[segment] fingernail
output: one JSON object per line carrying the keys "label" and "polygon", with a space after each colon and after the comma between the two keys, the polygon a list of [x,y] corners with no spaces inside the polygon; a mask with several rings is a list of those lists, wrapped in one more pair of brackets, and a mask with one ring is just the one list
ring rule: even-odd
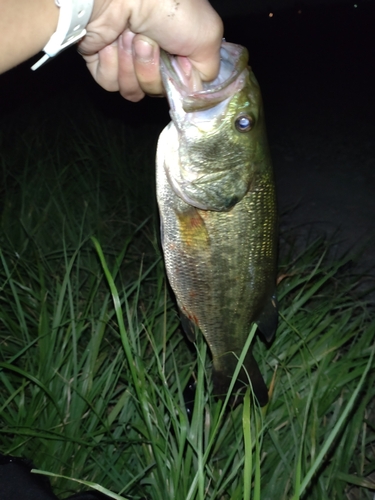
{"label": "fingernail", "polygon": [[190,60],[186,57],[179,56],[177,57],[179,67],[183,73],[184,77],[183,80],[184,84],[188,87],[189,91],[194,92],[203,90],[202,80],[197,70],[193,66]]}
{"label": "fingernail", "polygon": [[180,68],[183,72],[187,79],[190,79],[192,74],[192,65],[188,58],[187,57],[179,56],[178,55],[177,60],[178,64]]}
{"label": "fingernail", "polygon": [[119,38],[120,45],[121,49],[128,53],[132,55],[132,43],[135,35],[132,31],[126,30]]}
{"label": "fingernail", "polygon": [[150,44],[147,42],[143,40],[136,40],[133,45],[134,49],[134,54],[138,61],[145,63],[151,62],[154,58],[154,47]]}

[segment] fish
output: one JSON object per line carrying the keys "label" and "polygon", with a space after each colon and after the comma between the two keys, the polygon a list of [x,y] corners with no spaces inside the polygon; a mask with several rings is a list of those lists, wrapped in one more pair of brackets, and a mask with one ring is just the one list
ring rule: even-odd
{"label": "fish", "polygon": [[[267,342],[271,342],[276,331],[278,318],[276,292],[277,243],[278,239],[276,197],[272,163],[266,133],[262,99],[259,85],[248,63],[248,50],[242,46],[223,41],[220,50],[220,70],[217,78],[211,82],[203,82],[185,59],[162,52],[160,68],[163,83],[170,108],[171,121],[160,134],[156,153],[156,188],[160,219],[161,242],[167,276],[179,309],[182,326],[190,342],[196,341],[197,331],[202,333],[211,351],[214,394],[222,398],[226,395],[240,356],[254,322]],[[240,392],[249,385],[249,378],[255,395],[261,407],[268,403],[268,390],[257,363],[250,348],[238,376],[235,388]]]}

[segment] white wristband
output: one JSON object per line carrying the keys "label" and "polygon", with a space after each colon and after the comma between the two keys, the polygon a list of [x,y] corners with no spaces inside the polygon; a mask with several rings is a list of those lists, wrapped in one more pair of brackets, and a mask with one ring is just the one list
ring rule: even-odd
{"label": "white wristband", "polygon": [[85,36],[86,32],[85,28],[89,21],[92,12],[94,0],[55,0],[56,5],[60,8],[57,30],[52,36],[43,50],[46,54],[37,62],[32,66],[31,70],[36,70],[50,58],[54,56],[66,48],[75,43]]}

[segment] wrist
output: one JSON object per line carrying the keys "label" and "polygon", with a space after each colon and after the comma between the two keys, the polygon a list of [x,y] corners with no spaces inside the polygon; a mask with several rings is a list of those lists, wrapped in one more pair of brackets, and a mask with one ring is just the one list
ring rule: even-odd
{"label": "wrist", "polygon": [[89,22],[92,12],[94,0],[55,0],[55,4],[59,9],[59,18],[56,31],[52,35],[43,49],[45,55],[31,67],[34,71],[50,58],[58,54],[67,48],[81,40],[86,35],[86,27]]}

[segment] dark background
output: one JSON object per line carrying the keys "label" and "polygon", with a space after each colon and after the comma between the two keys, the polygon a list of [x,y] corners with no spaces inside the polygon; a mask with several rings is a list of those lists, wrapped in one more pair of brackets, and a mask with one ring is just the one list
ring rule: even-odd
{"label": "dark background", "polygon": [[[363,269],[372,265],[375,239],[375,96],[375,1],[357,2],[268,2],[238,0],[229,2],[212,2],[224,19],[226,40],[247,46],[250,54],[250,63],[261,85],[265,104],[269,138],[275,167],[282,227],[284,234],[291,228],[306,240],[311,234],[324,233],[334,240],[334,247],[338,253],[367,245],[361,256],[356,257]],[[154,123],[161,128],[169,121],[166,100],[146,98],[140,103],[128,103],[117,94],[107,93],[93,82],[83,62],[72,48],[34,73],[29,69],[34,59],[0,77],[0,118],[2,128],[15,117],[25,117],[42,106],[59,121],[61,103],[77,102],[77,117],[82,111],[78,104],[83,99],[103,114],[103,127],[107,117],[116,118],[137,127],[147,123]]]}

